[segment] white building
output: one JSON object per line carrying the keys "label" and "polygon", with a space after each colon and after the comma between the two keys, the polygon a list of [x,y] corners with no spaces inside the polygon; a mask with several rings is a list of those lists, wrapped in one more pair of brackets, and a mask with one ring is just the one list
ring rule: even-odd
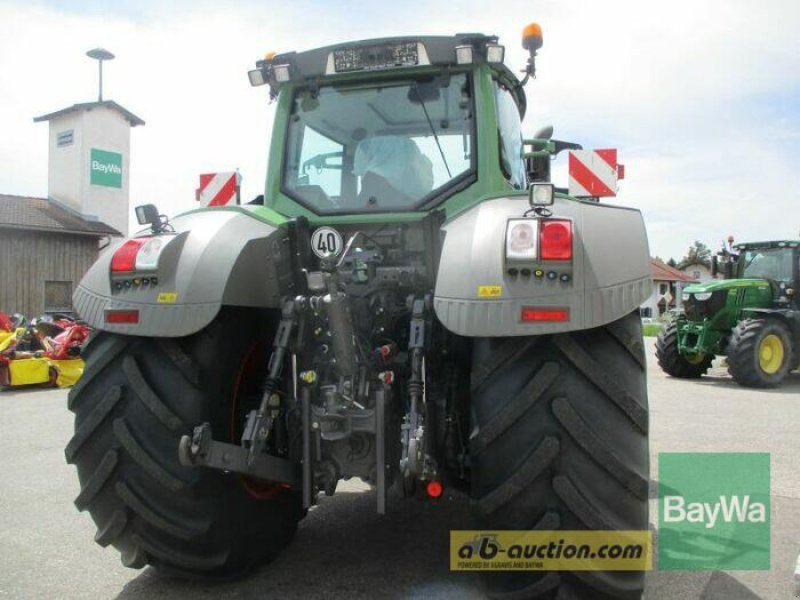
{"label": "white building", "polygon": [[130,166],[130,128],[144,125],[144,121],[115,102],[107,100],[79,104],[35,118],[35,122],[49,121],[48,199],[68,209],[85,220],[105,223],[124,235],[128,235]]}
{"label": "white building", "polygon": [[681,307],[682,290],[688,285],[697,281],[688,274],[670,266],[659,260],[651,258],[651,269],[653,280],[653,290],[651,295],[640,307],[640,312],[643,317],[658,318],[668,310]]}
{"label": "white building", "polygon": [[679,270],[690,276],[696,280],[702,282],[709,281],[713,279],[710,267],[700,262],[693,262],[679,266]]}

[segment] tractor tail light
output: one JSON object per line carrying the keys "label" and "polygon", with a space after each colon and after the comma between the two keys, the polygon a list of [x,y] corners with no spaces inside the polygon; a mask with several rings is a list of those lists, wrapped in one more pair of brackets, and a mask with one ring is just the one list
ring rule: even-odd
{"label": "tractor tail light", "polygon": [[111,260],[111,273],[126,273],[133,272],[135,269],[137,254],[147,240],[140,238],[137,238],[128,240],[115,250]]}
{"label": "tractor tail light", "polygon": [[105,312],[105,323],[128,324],[138,324],[139,320],[139,310],[110,310]]}
{"label": "tractor tail light", "polygon": [[552,219],[542,221],[540,232],[540,256],[542,260],[571,260],[573,255],[573,244],[572,223],[567,220],[563,220]]}
{"label": "tractor tail light", "polygon": [[523,307],[521,311],[521,322],[564,322],[569,321],[569,308],[545,308]]}

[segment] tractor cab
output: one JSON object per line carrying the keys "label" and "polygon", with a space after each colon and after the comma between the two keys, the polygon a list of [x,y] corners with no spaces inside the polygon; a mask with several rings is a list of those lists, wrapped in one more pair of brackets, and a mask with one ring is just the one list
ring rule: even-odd
{"label": "tractor cab", "polygon": [[735,267],[736,280],[766,280],[770,285],[774,301],[779,304],[791,304],[797,306],[798,301],[796,293],[800,284],[800,242],[779,241],[775,242],[742,244],[736,247],[739,252]]}
{"label": "tractor cab", "polygon": [[[417,213],[444,205],[447,213],[475,204],[482,195],[528,188],[521,126],[527,104],[522,83],[504,63],[505,50],[496,36],[460,34],[453,36],[368,40],[298,52],[266,55],[249,74],[251,85],[270,85],[270,97],[278,102],[264,204],[286,216],[331,221],[330,216],[384,213]],[[528,74],[534,74],[534,56],[541,43],[541,30],[528,27],[523,35],[523,44],[529,51]]]}

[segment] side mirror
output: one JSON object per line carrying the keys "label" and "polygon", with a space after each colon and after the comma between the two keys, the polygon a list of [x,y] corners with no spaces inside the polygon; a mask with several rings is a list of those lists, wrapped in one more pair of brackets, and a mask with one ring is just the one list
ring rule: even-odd
{"label": "side mirror", "polygon": [[138,223],[141,225],[150,225],[153,232],[158,234],[161,230],[162,222],[160,214],[156,206],[152,204],[148,204],[144,205],[135,206],[135,211]]}

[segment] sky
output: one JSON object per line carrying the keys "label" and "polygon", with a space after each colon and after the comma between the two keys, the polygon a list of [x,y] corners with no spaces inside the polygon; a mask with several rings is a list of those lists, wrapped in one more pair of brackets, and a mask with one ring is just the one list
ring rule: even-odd
{"label": "sky", "polygon": [[[201,1],[0,1],[0,193],[47,196],[47,125],[33,122],[33,117],[97,98],[96,64],[85,56],[86,50],[100,45],[118,57],[105,65],[103,94],[147,121],[132,131],[130,187],[131,205],[153,203],[169,215],[193,208],[199,173],[240,169],[243,200],[262,194],[274,106],[268,103],[266,87],[250,88],[245,72],[268,51],[301,50],[348,40],[414,34],[452,34],[469,30],[498,35],[506,47],[506,64],[519,72],[527,57],[519,42],[522,28],[533,20],[543,25],[544,45],[537,61],[537,79],[527,85],[528,111],[522,128],[528,137],[544,125],[554,124],[557,138],[582,143],[586,149],[616,147],[627,172],[615,203],[641,208],[647,223],[652,255],[680,258],[695,239],[715,248],[731,233],[739,240],[800,238],[800,2],[793,0],[675,0],[669,2],[565,0],[422,1],[382,2],[317,0],[213,2]],[[566,160],[562,157],[555,168],[555,184],[566,186]]]}

